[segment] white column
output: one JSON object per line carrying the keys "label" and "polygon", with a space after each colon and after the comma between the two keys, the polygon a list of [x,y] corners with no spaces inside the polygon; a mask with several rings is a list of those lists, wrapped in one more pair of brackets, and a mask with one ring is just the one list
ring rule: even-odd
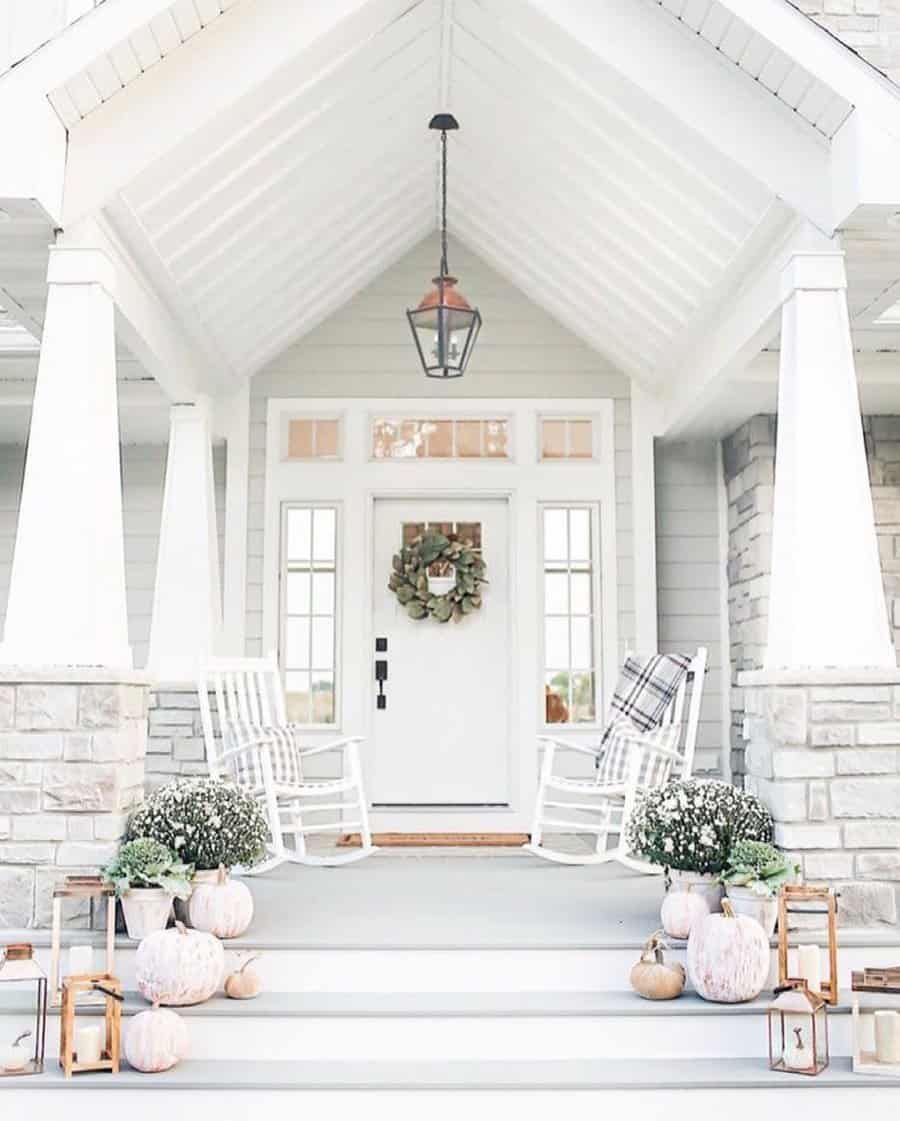
{"label": "white column", "polygon": [[98,250],[52,247],[49,258],[47,307],[36,383],[3,646],[0,657],[4,663],[24,665],[88,665],[130,669],[133,658],[128,644],[114,326],[113,267]]}
{"label": "white column", "polygon": [[631,391],[632,486],[634,527],[633,542],[635,633],[635,650],[641,654],[653,653],[658,649],[658,613],[656,541],[655,462],[654,441],[656,404],[644,388],[633,381]]}
{"label": "white column", "polygon": [[222,407],[226,438],[226,475],[224,553],[224,619],[223,652],[240,657],[245,656],[248,505],[249,473],[249,406],[250,386],[249,379]]}
{"label": "white column", "polygon": [[795,253],[781,276],[784,296],[780,358],[771,587],[766,668],[895,666],[895,655],[889,631],[863,437],[846,296],[846,277],[842,252],[836,251]]}
{"label": "white column", "polygon": [[209,401],[202,399],[193,404],[172,405],[153,611],[147,669],[160,681],[172,682],[193,681],[200,666],[218,650],[221,628],[221,604]]}

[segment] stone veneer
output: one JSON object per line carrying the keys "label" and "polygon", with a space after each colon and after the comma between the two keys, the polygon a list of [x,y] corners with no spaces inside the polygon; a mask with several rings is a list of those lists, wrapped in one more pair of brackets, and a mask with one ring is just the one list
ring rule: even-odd
{"label": "stone veneer", "polygon": [[[144,675],[94,670],[0,670],[0,927],[49,926],[51,890],[66,874],[92,873],[114,853],[130,809],[143,798],[148,686]],[[69,917],[69,921],[90,921],[86,909]]]}
{"label": "stone veneer", "polygon": [[[733,778],[739,782],[745,772],[743,727],[744,705],[738,678],[743,671],[761,668],[767,637],[768,605],[774,487],[776,422],[774,416],[758,414],[723,441],[723,460],[728,500],[729,551],[727,564],[732,692],[731,762]],[[872,416],[863,418],[863,424],[883,582],[895,646],[900,654],[900,416]]]}
{"label": "stone veneer", "polygon": [[[196,686],[180,685],[159,685],[152,691],[149,699],[146,767],[148,788],[154,788],[178,775],[203,775],[207,773],[204,736],[201,722],[199,702]],[[215,699],[212,695],[210,699],[213,712],[214,730],[218,736],[218,725],[215,712]]]}
{"label": "stone veneer", "polygon": [[771,810],[776,822],[775,842],[800,860],[807,880],[829,882],[841,890],[842,921],[850,925],[897,923],[900,898],[900,670],[809,670],[776,672],[752,671],[738,676],[744,696],[746,748],[746,788],[759,796]]}

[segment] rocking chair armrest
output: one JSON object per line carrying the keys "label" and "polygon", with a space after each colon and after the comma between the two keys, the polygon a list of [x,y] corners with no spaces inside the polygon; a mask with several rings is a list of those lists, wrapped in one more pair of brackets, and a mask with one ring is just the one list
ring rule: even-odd
{"label": "rocking chair armrest", "polygon": [[298,752],[303,759],[309,758],[313,756],[331,751],[340,750],[350,745],[358,744],[364,742],[364,737],[356,736],[339,739],[325,744],[308,747],[297,746]]}
{"label": "rocking chair armrest", "polygon": [[571,750],[588,755],[596,759],[602,755],[603,751],[601,747],[592,747],[589,745],[570,740],[564,740],[548,736],[539,736],[539,742],[547,744],[551,744],[556,748]]}

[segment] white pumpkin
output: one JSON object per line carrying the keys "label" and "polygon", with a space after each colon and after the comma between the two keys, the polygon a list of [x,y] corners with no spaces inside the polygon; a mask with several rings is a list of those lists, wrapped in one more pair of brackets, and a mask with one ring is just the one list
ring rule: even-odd
{"label": "white pumpkin", "polygon": [[694,923],[700,921],[710,913],[709,902],[704,894],[692,890],[690,885],[685,888],[672,888],[667,893],[661,906],[661,920],[664,931],[670,937],[682,939],[688,938]]}
{"label": "white pumpkin", "polygon": [[760,924],[754,919],[736,914],[727,899],[722,903],[723,913],[710,914],[694,924],[689,937],[687,949],[688,976],[695,990],[706,1000],[723,1003],[737,1003],[752,1000],[762,991],[769,973],[770,947]]}
{"label": "white pumpkin", "polygon": [[194,888],[189,902],[188,913],[191,926],[198,930],[208,932],[219,938],[233,938],[242,935],[247,929],[252,918],[254,909],[252,896],[247,886],[242,882],[230,879],[224,866],[219,867],[217,880],[212,883],[199,883]]}
{"label": "white pumpkin", "polygon": [[221,943],[209,933],[189,929],[177,922],[174,928],[150,934],[139,943],[135,959],[136,980],[139,991],[150,1002],[177,1006],[201,1003],[213,995],[221,983],[225,966],[225,954]]}
{"label": "white pumpkin", "polygon": [[142,1012],[132,1018],[125,1033],[124,1050],[126,1059],[135,1070],[150,1073],[165,1071],[174,1066],[189,1054],[189,1040],[187,1028],[182,1018],[176,1013],[159,1007],[159,1003],[154,1003],[153,1008]]}

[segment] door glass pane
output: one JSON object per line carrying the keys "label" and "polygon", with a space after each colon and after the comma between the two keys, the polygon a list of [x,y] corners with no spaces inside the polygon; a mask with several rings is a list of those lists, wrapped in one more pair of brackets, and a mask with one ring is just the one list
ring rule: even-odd
{"label": "door glass pane", "polygon": [[285,675],[286,704],[288,720],[296,723],[305,724],[310,722],[310,674],[288,671]]}
{"label": "door glass pane", "polygon": [[571,596],[571,610],[573,615],[587,615],[591,613],[591,574],[587,572],[572,572],[570,576]]}
{"label": "door glass pane", "polygon": [[285,664],[288,669],[307,669],[310,665],[310,620],[306,617],[289,617],[285,623]]}
{"label": "door glass pane", "polygon": [[571,713],[572,721],[581,723],[594,722],[597,718],[595,698],[594,675],[591,671],[582,673],[574,673],[572,683],[572,704]]}
{"label": "door glass pane", "polygon": [[545,600],[544,605],[545,613],[549,615],[563,615],[568,613],[569,603],[568,577],[566,572],[545,573]]}
{"label": "door glass pane", "polygon": [[313,513],[313,560],[318,561],[335,561],[335,539],[336,511],[331,508],[316,508]]}
{"label": "door glass pane", "polygon": [[544,704],[545,708],[545,723],[550,724],[563,724],[569,722],[569,674],[564,671],[554,671],[546,675]]}
{"label": "door glass pane", "polygon": [[583,669],[590,668],[592,662],[591,635],[591,620],[587,617],[573,617],[571,621],[571,640],[572,644],[571,663],[573,668]]}
{"label": "door glass pane", "polygon": [[567,511],[563,509],[545,509],[544,514],[544,556],[546,561],[566,561],[568,557],[568,526]]}
{"label": "door glass pane", "polygon": [[311,553],[311,523],[312,513],[311,509],[290,508],[287,513],[287,561],[309,560]]}
{"label": "door glass pane", "polygon": [[334,663],[334,625],[332,617],[313,617],[312,622],[312,651],[311,666],[316,669],[331,669]]}
{"label": "door glass pane", "polygon": [[310,575],[308,571],[288,571],[286,578],[286,610],[289,615],[310,614]]}
{"label": "door glass pane", "polygon": [[545,623],[545,661],[549,667],[567,667],[569,663],[569,626],[567,618],[546,618]]}
{"label": "door glass pane", "polygon": [[589,561],[591,554],[590,529],[590,512],[586,509],[573,509],[569,511],[570,533],[570,556],[572,561]]}
{"label": "door glass pane", "polygon": [[314,673],[312,683],[312,722],[324,724],[333,723],[335,718],[334,699],[334,676],[329,674]]}
{"label": "door glass pane", "polygon": [[318,615],[333,615],[335,607],[335,576],[333,572],[322,572],[316,571],[312,576],[312,613]]}

